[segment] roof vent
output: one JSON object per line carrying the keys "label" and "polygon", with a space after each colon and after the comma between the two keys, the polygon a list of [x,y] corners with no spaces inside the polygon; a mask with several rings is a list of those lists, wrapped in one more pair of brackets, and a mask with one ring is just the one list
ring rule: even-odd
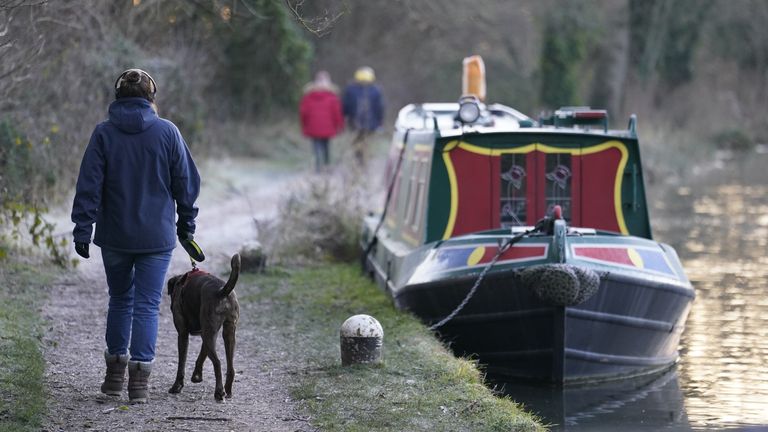
{"label": "roof vent", "polygon": [[588,128],[595,125],[603,127],[604,132],[608,132],[608,114],[606,110],[602,109],[593,109],[587,106],[567,106],[556,110],[553,116],[553,123],[555,127],[584,127]]}

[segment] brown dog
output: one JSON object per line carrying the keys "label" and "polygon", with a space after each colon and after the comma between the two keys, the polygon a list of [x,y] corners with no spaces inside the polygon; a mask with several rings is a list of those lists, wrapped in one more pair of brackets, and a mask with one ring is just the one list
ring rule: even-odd
{"label": "brown dog", "polygon": [[[175,276],[168,281],[168,293],[171,298],[171,308],[174,323],[178,333],[178,351],[179,361],[176,379],[169,393],[180,393],[184,385],[184,375],[189,335],[202,335],[202,347],[196,362],[191,381],[195,383],[202,381],[202,369],[206,356],[211,360],[216,378],[216,383],[214,396],[217,401],[222,401],[226,391],[226,398],[232,397],[232,386],[235,373],[233,363],[236,325],[239,318],[239,306],[234,289],[240,270],[240,256],[236,253],[231,260],[231,273],[226,283],[217,277],[196,269],[182,275]],[[227,365],[226,383],[222,386],[221,363],[216,352],[216,338],[222,326]]]}

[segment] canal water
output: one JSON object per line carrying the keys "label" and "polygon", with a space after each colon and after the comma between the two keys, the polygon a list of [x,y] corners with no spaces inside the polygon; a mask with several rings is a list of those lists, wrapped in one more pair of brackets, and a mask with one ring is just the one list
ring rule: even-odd
{"label": "canal water", "polygon": [[552,431],[721,430],[768,431],[768,155],[763,151],[746,156],[725,159],[672,186],[648,185],[654,238],[673,246],[677,251],[697,294],[682,337],[679,363],[674,369],[659,377],[592,387],[560,390],[503,383],[505,392],[550,423]]}

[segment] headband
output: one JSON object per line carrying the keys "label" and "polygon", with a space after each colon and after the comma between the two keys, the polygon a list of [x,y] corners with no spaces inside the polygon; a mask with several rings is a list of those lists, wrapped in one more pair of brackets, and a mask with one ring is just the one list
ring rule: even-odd
{"label": "headband", "polygon": [[115,83],[115,91],[117,92],[126,81],[125,76],[130,72],[134,71],[139,73],[139,80],[136,84],[140,83],[144,76],[148,77],[150,84],[150,91],[153,98],[156,93],[157,89],[156,84],[153,78],[145,71],[141,69],[136,68],[132,68],[124,71],[117,79]]}

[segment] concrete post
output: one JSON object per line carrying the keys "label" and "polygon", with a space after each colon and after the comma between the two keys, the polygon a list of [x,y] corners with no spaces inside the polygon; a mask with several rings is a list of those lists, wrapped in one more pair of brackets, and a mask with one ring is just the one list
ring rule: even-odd
{"label": "concrete post", "polygon": [[380,362],[381,358],[383,341],[383,329],[379,322],[374,318],[368,315],[361,315],[350,316],[342,325],[340,331],[340,345],[342,366],[346,366],[363,363],[366,364]]}

